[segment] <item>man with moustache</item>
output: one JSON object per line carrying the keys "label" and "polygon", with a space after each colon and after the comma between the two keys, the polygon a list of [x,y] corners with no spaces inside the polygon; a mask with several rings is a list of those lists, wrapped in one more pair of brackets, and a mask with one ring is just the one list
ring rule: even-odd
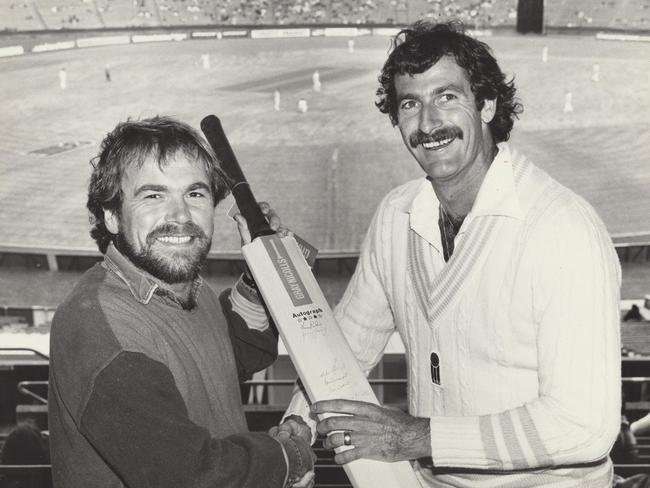
{"label": "man with moustache", "polygon": [[[211,149],[191,127],[165,116],[121,123],[103,140],[100,153],[93,163],[87,204],[94,224],[91,233],[105,259],[87,272],[57,311],[52,324],[49,393],[49,422],[53,480],[56,487],[181,487],[282,488],[308,476],[313,466],[313,453],[304,439],[248,432],[240,397],[239,381],[268,366],[277,356],[277,332],[269,323],[251,278],[244,277],[218,297],[198,274],[210,249],[215,207],[226,196],[226,180]],[[243,241],[251,241],[243,219],[238,220]],[[265,207],[272,228],[278,229],[280,220]]]}
{"label": "man with moustache", "polygon": [[[516,101],[514,83],[506,79],[487,45],[464,34],[457,24],[417,23],[398,34],[380,77],[377,106],[398,127],[407,148],[426,175],[392,190],[381,202],[363,244],[357,268],[334,314],[361,365],[368,372],[377,364],[391,335],[397,330],[405,346],[408,383],[408,413],[356,401],[330,400],[313,403],[310,414],[335,413],[317,424],[318,433],[329,435],[325,447],[340,448],[334,458],[341,465],[363,457],[389,462],[412,459],[422,486],[469,487],[610,486],[613,473],[608,453],[618,433],[620,416],[619,263],[606,229],[590,205],[539,169],[506,142],[521,105]],[[310,439],[311,433],[299,416],[309,419],[305,398],[296,394],[280,429]]]}

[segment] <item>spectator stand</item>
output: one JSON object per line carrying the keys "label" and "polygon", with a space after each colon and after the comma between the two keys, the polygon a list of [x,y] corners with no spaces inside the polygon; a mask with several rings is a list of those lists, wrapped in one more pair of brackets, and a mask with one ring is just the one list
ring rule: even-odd
{"label": "spectator stand", "polygon": [[576,1],[568,0],[545,1],[546,8],[545,12],[546,24],[551,26],[575,28],[580,27],[596,27],[612,29],[650,29],[650,3],[646,0],[630,0],[626,1],[606,0],[582,0]]}
{"label": "spectator stand", "polygon": [[94,0],[38,0],[34,4],[38,12],[43,25],[46,30],[73,29],[96,29],[104,27],[99,16]]}
{"label": "spectator stand", "polygon": [[[64,29],[112,29],[193,26],[338,24],[342,25],[379,24],[403,25],[420,18],[443,21],[452,18],[461,20],[468,26],[475,29],[506,27],[514,28],[517,18],[517,0],[245,0],[11,0],[0,5],[0,29],[8,32],[35,31],[54,31]],[[546,0],[545,5],[545,26],[554,29],[587,29],[650,30],[650,2],[646,0],[627,0],[622,2],[614,0]]]}
{"label": "spectator stand", "polygon": [[104,27],[109,28],[142,27],[153,27],[160,26],[161,23],[158,9],[154,0],[94,0],[100,17]]}
{"label": "spectator stand", "polygon": [[35,3],[27,0],[20,1],[3,2],[0,6],[0,31],[12,32],[19,31],[34,31],[46,28],[43,23]]}

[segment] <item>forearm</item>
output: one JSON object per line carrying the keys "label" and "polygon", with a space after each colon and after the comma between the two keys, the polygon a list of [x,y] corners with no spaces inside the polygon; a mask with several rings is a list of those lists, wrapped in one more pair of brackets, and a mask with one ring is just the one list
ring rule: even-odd
{"label": "forearm", "polygon": [[595,462],[606,456],[616,436],[617,424],[609,421],[604,413],[601,425],[581,423],[577,414],[575,418],[567,417],[565,413],[539,400],[521,407],[497,414],[468,417],[431,417],[431,453],[434,465],[438,467],[457,467],[481,469],[512,470],[557,466]]}
{"label": "forearm", "polygon": [[294,415],[300,417],[311,430],[311,439],[312,445],[315,441],[317,436],[316,427],[316,419],[310,415],[310,404],[305,393],[298,383],[297,383],[294,389],[292,397],[281,421],[281,424],[288,417]]}
{"label": "forearm", "polygon": [[170,373],[162,364],[136,353],[123,353],[97,375],[90,397],[79,420],[79,428],[93,447],[129,487],[156,486],[161,488],[182,486],[244,488],[255,488],[261,485],[281,487],[288,472],[281,445],[265,434],[242,432],[220,438],[212,437],[208,431],[190,420],[185,405]]}
{"label": "forearm", "polygon": [[645,416],[635,421],[630,424],[630,428],[633,434],[638,435],[645,435],[650,428],[650,414],[646,414]]}
{"label": "forearm", "polygon": [[[247,298],[243,296],[233,289],[234,303],[231,299],[231,290],[224,291],[219,298],[223,312],[228,322],[229,332],[237,364],[239,377],[243,381],[250,378],[252,374],[269,366],[277,359],[278,351],[278,335],[274,326],[270,326],[268,317],[261,305],[255,305],[247,301]],[[237,305],[241,302],[250,306],[243,312],[242,307]]]}
{"label": "forearm", "polygon": [[[620,415],[620,358],[617,353],[618,347],[614,332],[585,328],[582,334],[563,333],[556,329],[539,332],[538,395],[522,405],[491,414],[465,417],[431,417],[432,456],[435,466],[506,470],[588,463],[606,456],[618,432]],[[560,326],[570,327],[566,322],[559,322]],[[578,332],[579,327],[574,323],[570,325]],[[511,388],[517,388],[517,383],[513,380]],[[574,348],[573,344],[580,344],[580,348]],[[595,318],[593,324],[599,324]]]}
{"label": "forearm", "polygon": [[[465,417],[432,417],[431,422],[432,454],[434,465],[508,470],[587,463],[606,456],[618,432],[620,415],[620,358],[616,333],[617,323],[608,319],[605,312],[599,317],[590,314],[574,320],[565,320],[570,307],[563,307],[564,311],[549,315],[539,327],[537,343],[537,396],[518,406],[488,415]],[[509,388],[517,388],[515,376]]]}

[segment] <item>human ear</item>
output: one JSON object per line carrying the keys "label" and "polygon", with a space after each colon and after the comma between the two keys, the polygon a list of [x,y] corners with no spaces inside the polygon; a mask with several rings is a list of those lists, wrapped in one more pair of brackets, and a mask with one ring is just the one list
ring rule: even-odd
{"label": "human ear", "polygon": [[481,110],[481,120],[486,124],[490,123],[494,117],[496,110],[496,99],[484,99],[483,106]]}
{"label": "human ear", "polygon": [[119,230],[119,219],[116,212],[108,209],[104,209],[104,220],[107,230],[113,234],[118,234]]}

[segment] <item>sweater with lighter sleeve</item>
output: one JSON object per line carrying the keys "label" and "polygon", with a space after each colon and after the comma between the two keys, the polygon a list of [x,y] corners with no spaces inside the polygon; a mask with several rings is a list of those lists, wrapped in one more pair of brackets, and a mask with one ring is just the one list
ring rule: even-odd
{"label": "sweater with lighter sleeve", "polygon": [[[620,329],[619,314],[620,266],[608,232],[590,205],[502,142],[474,202],[455,239],[455,251],[448,262],[444,261],[438,220],[439,204],[430,182],[423,178],[397,187],[380,203],[362,247],[359,262],[335,315],[360,364],[368,372],[377,364],[391,335],[397,330],[406,349],[409,414],[430,419],[431,461],[415,463],[423,487],[609,487],[613,475],[608,453],[618,433],[620,414]],[[303,397],[295,395],[288,412],[305,413]]]}
{"label": "sweater with lighter sleeve", "polygon": [[265,434],[248,432],[241,401],[239,382],[270,364],[277,356],[277,335],[269,325],[258,330],[249,327],[233,307],[229,291],[219,297],[199,277],[194,287],[195,306],[188,310],[110,245],[103,262],[96,265],[85,274],[69,297],[58,308],[52,324],[49,393],[49,423],[53,481],[60,488],[117,487],[163,487],[281,488],[287,477],[286,454],[280,443]]}

